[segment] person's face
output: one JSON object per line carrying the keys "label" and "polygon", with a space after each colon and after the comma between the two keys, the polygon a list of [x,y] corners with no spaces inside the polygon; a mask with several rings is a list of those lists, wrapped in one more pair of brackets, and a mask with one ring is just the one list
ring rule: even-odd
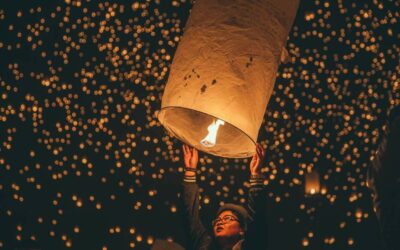
{"label": "person's face", "polygon": [[216,238],[223,237],[234,237],[243,235],[244,231],[242,228],[236,215],[233,214],[231,210],[226,210],[219,214],[217,218],[214,222],[213,228],[214,234]]}

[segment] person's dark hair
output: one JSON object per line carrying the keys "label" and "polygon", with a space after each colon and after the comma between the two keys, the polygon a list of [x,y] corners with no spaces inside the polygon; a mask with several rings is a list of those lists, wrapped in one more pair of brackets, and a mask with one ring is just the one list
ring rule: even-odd
{"label": "person's dark hair", "polygon": [[238,218],[239,222],[239,223],[244,230],[246,226],[246,222],[243,217],[243,216],[236,211],[232,210],[224,210],[226,211],[230,211]]}

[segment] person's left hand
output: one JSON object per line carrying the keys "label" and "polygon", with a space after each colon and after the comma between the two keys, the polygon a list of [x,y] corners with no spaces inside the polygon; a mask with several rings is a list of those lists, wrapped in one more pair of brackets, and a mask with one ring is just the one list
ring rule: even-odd
{"label": "person's left hand", "polygon": [[250,164],[250,169],[251,175],[259,175],[263,174],[261,172],[262,164],[264,160],[265,155],[265,151],[264,150],[260,144],[257,144],[256,147],[256,153],[254,154]]}
{"label": "person's left hand", "polygon": [[198,159],[198,152],[196,148],[188,146],[188,145],[185,144],[182,146],[184,158],[185,168],[193,170],[195,170],[197,169]]}

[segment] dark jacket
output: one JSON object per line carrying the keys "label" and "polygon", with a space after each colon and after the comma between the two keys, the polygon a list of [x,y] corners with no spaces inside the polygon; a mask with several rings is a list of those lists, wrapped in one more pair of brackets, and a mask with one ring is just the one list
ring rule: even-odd
{"label": "dark jacket", "polygon": [[[265,189],[262,180],[254,178],[250,180],[251,185],[249,191],[248,200],[246,209],[248,210],[249,216],[247,223],[247,229],[244,236],[244,239],[238,242],[233,248],[235,250],[263,250],[267,249],[267,228],[265,215],[266,209],[266,198]],[[184,212],[185,228],[190,235],[188,250],[215,250],[220,249],[213,238],[205,228],[200,220],[199,213],[199,195],[198,186],[194,180],[185,178],[183,185],[183,191],[181,196],[182,202],[183,200]]]}
{"label": "dark jacket", "polygon": [[400,249],[400,107],[398,107],[396,116],[389,120],[389,125],[379,145],[378,149],[373,157],[369,171],[368,184],[372,191],[374,209],[379,220],[383,236],[388,249],[392,250],[396,250]]}

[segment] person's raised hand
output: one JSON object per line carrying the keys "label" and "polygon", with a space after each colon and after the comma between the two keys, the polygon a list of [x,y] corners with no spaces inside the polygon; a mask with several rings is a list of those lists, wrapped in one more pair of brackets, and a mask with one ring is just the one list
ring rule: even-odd
{"label": "person's raised hand", "polygon": [[185,167],[186,169],[195,170],[197,169],[198,157],[198,150],[185,144],[182,147],[183,150]]}
{"label": "person's raised hand", "polygon": [[262,175],[262,174],[261,170],[265,155],[265,151],[264,150],[260,144],[257,144],[256,147],[256,152],[253,156],[250,165],[250,169],[251,175]]}

